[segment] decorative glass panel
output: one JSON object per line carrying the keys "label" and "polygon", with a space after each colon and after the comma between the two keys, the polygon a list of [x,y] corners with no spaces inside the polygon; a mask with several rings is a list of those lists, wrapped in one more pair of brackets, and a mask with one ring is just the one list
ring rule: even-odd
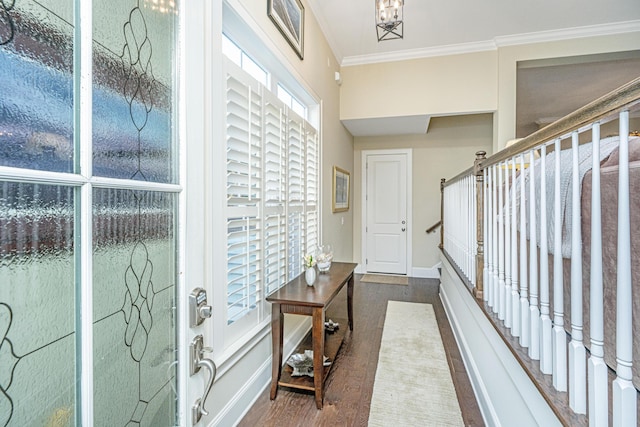
{"label": "decorative glass panel", "polygon": [[172,127],[173,103],[174,40],[176,32],[176,1],[120,1],[115,8],[113,1],[94,1],[93,92],[93,145],[94,175],[101,176],[159,182],[177,183],[176,152],[172,142],[174,131]]}
{"label": "decorative glass panel", "polygon": [[75,417],[76,351],[74,257],[74,190],[68,187],[7,182],[0,182],[0,426],[72,425]]}
{"label": "decorative glass panel", "polygon": [[174,315],[176,278],[175,213],[176,195],[158,192],[105,189],[96,189],[94,196],[93,240],[95,245],[93,261],[94,339],[94,426],[132,425],[173,426],[175,421],[176,393],[176,366],[177,362]]}
{"label": "decorative glass panel", "polygon": [[54,8],[49,9],[34,1],[14,0],[0,2],[0,101],[0,165],[40,170],[68,172],[73,172],[73,83],[72,79],[73,61],[73,17],[71,0],[56,0]]}

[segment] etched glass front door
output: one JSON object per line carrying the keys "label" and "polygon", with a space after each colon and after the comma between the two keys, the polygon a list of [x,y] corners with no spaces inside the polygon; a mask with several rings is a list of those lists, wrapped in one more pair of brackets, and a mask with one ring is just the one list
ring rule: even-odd
{"label": "etched glass front door", "polygon": [[178,181],[176,91],[177,2],[171,0],[73,1],[9,0],[0,4],[0,426],[172,426],[177,424],[177,379],[176,300],[178,245],[178,201],[181,188]]}

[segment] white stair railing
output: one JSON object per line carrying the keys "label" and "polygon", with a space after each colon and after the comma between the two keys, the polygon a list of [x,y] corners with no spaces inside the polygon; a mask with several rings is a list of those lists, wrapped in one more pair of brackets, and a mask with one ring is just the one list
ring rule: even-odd
{"label": "white stair railing", "polygon": [[[568,407],[578,416],[588,420],[589,426],[620,426],[637,426],[639,392],[634,385],[633,364],[633,304],[640,296],[633,291],[631,237],[631,208],[630,194],[639,190],[630,188],[629,141],[630,109],[636,116],[640,108],[640,77],[627,85],[489,158],[478,154],[474,168],[443,184],[443,249],[471,286],[491,319],[504,327],[503,332],[518,339],[518,355],[527,353],[530,360],[539,360],[539,374],[550,376],[552,387],[566,397]],[[618,150],[617,252],[605,254],[603,220],[602,209],[606,195],[601,191],[601,161],[614,149]],[[591,219],[588,236],[590,259],[583,254],[582,202],[590,204]],[[619,143],[613,148],[609,139],[601,140],[601,127],[615,119],[619,122]],[[581,196],[581,181],[586,171],[581,166],[590,155],[591,194],[590,201]],[[616,256],[616,279],[613,285],[603,272],[603,259]],[[616,286],[615,305],[612,297],[606,296],[607,280],[610,286]],[[570,325],[565,325],[565,298],[570,308]],[[589,283],[583,283],[583,269],[589,269]],[[589,327],[584,331],[583,316],[588,311]],[[612,326],[610,311],[614,305],[616,321]],[[565,169],[570,170],[570,180],[561,176]],[[583,306],[583,295],[588,296],[589,306]],[[563,270],[570,270],[567,284]],[[563,142],[570,143],[571,147],[563,150]],[[563,243],[565,232],[572,237]],[[609,344],[615,335],[615,349]],[[585,341],[582,333],[587,331],[589,335]],[[560,196],[567,192],[567,202]],[[569,218],[564,212],[571,207]],[[547,181],[548,171],[554,176]],[[607,183],[611,180],[608,168]],[[611,372],[616,379],[610,382]]]}

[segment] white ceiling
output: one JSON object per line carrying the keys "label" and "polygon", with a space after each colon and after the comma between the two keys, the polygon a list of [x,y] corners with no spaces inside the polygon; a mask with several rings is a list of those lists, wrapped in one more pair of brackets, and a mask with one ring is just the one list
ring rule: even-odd
{"label": "white ceiling", "polygon": [[404,0],[404,39],[377,42],[375,23],[375,12],[376,0],[303,0],[303,4],[314,14],[333,51],[341,65],[385,61],[406,57],[430,56],[438,54],[490,49],[499,44],[514,44],[523,38],[551,39],[568,38],[584,35],[623,32],[640,29],[640,0],[468,0],[446,1],[424,0]]}
{"label": "white ceiling", "polygon": [[[417,0],[404,0],[404,38],[377,42],[375,23],[375,7],[378,0],[302,0],[304,5],[314,14],[339,63],[344,66],[495,49],[500,46],[636,31],[640,31],[640,0],[461,0],[453,1]],[[419,116],[384,118],[384,127],[381,118],[342,121],[353,136],[390,135],[390,129],[403,129],[403,133],[426,133],[430,116]],[[529,129],[536,120],[545,120],[550,116],[534,117],[548,106],[548,100],[540,100],[541,105],[531,100],[525,124],[518,123],[518,129]],[[547,88],[554,82],[565,89],[574,82],[570,77],[568,82],[555,79],[551,83],[546,72],[531,74],[528,83],[533,87],[544,81]],[[569,112],[581,104],[560,102],[556,99],[556,110]],[[594,92],[605,93],[614,88],[604,87]],[[635,72],[637,62],[632,64],[631,75]],[[592,86],[599,79],[591,79]],[[558,93],[551,87],[550,93]]]}

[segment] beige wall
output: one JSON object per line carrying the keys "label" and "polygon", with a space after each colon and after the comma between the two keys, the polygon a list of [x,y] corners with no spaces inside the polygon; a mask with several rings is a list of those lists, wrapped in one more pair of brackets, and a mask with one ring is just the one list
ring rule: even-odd
{"label": "beige wall", "polygon": [[473,115],[441,117],[432,119],[427,134],[384,137],[356,137],[354,147],[354,196],[353,201],[354,223],[354,260],[361,261],[362,220],[362,204],[361,200],[362,188],[362,150],[403,149],[412,149],[412,168],[413,172],[412,183],[412,215],[413,219],[412,234],[412,268],[433,268],[439,261],[439,229],[436,233],[428,234],[424,231],[440,219],[440,178],[451,178],[460,171],[471,166],[475,157],[475,153],[480,150],[490,151],[493,138],[492,132],[493,122],[492,114],[477,114]]}
{"label": "beige wall", "polygon": [[341,72],[343,83],[341,88],[340,111],[340,119],[352,119],[386,117],[422,114],[435,115],[487,112],[495,111],[497,107],[497,51],[486,51],[484,52],[373,64],[343,67]]}

